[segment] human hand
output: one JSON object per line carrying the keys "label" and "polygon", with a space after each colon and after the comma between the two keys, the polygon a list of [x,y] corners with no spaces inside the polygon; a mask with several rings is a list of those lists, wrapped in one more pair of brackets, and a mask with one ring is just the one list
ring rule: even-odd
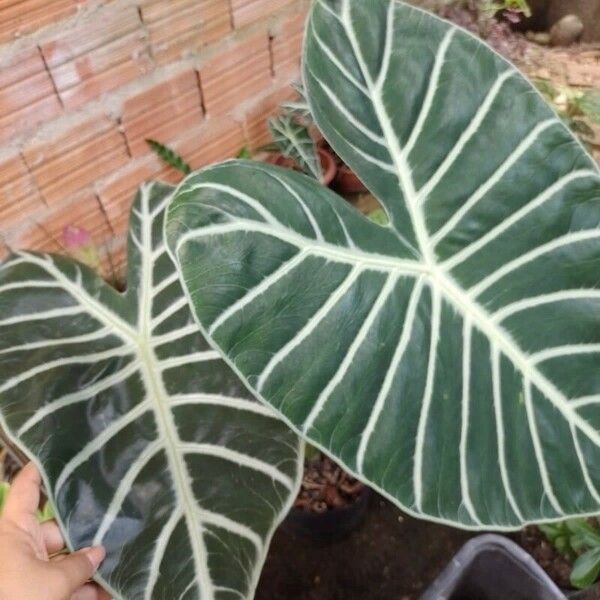
{"label": "human hand", "polygon": [[52,556],[64,549],[65,543],[56,522],[50,521],[40,524],[36,515],[40,499],[41,476],[35,465],[30,463],[25,466],[12,483],[0,520],[0,600],[109,600],[110,596],[95,584],[88,581],[105,557],[105,551],[101,546],[86,548],[67,555]]}

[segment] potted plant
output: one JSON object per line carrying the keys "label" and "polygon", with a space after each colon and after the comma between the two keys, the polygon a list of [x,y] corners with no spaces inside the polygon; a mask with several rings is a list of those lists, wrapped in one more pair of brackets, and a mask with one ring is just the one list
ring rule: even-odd
{"label": "potted plant", "polygon": [[316,179],[325,186],[329,186],[334,182],[337,172],[337,166],[331,153],[325,147],[319,147],[311,135],[309,127],[300,121],[292,114],[285,112],[280,115],[269,119],[268,123],[273,139],[273,145],[277,151],[268,155],[267,161],[278,166],[296,169]]}
{"label": "potted plant", "polygon": [[[282,103],[283,116],[283,125],[276,120],[271,120],[269,124],[272,132],[275,146],[286,158],[291,150],[299,145],[297,139],[312,140],[313,146],[312,153],[318,152],[327,163],[332,159],[335,165],[335,172],[327,185],[331,186],[343,196],[369,192],[366,187],[352,170],[342,160],[335,152],[315,126],[305,94],[303,85],[299,83],[294,85],[299,97],[297,101]],[[301,131],[301,136],[294,132],[298,127]],[[289,122],[293,123],[295,127],[285,126]],[[302,168],[304,172],[310,173],[310,169]],[[280,165],[282,162],[270,161]],[[303,164],[303,161],[295,161],[299,164]],[[311,135],[311,129],[316,130]],[[299,155],[298,150],[293,153]]]}
{"label": "potted plant", "polygon": [[561,555],[565,557],[572,564],[572,568],[569,579],[572,588],[584,590],[590,588],[597,581],[600,574],[600,534],[598,527],[597,520],[579,518],[556,523],[540,525],[540,530]]}
{"label": "potted plant", "polygon": [[290,532],[319,545],[325,545],[342,540],[361,525],[367,512],[370,495],[369,488],[348,474],[327,456],[307,445],[305,456],[305,466],[299,494],[292,509],[284,522],[284,527]]}

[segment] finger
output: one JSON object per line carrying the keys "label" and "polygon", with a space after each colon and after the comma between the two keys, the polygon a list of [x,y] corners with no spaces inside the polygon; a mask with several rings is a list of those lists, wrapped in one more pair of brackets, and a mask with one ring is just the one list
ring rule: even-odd
{"label": "finger", "polygon": [[90,583],[86,584],[78,590],[72,595],[70,600],[110,600],[110,596],[96,584]]}
{"label": "finger", "polygon": [[54,554],[64,549],[65,545],[62,534],[56,522],[57,521],[47,521],[40,525],[43,541],[47,551],[48,555]]}
{"label": "finger", "polygon": [[98,600],[112,600],[111,595],[101,587],[98,587]]}
{"label": "finger", "polygon": [[97,569],[105,556],[105,552],[104,548],[99,546],[84,549],[68,555],[59,561],[53,561],[49,563],[53,577],[50,578],[53,585],[52,593],[52,597],[69,598],[90,579]]}
{"label": "finger", "polygon": [[30,462],[21,470],[12,483],[4,507],[3,516],[17,524],[19,524],[25,518],[35,517],[38,507],[40,499],[40,494],[41,476],[36,466]]}

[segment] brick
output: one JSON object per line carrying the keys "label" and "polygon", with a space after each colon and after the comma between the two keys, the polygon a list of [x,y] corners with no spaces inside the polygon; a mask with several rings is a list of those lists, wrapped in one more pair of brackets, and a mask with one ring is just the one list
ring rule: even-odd
{"label": "brick", "polygon": [[24,133],[43,122],[49,121],[59,115],[62,111],[61,105],[53,87],[52,80],[44,65],[41,54],[37,48],[31,48],[16,54],[9,59],[0,62],[0,141],[6,141],[20,133]]}
{"label": "brick", "polygon": [[223,0],[168,0],[143,0],[141,4],[142,18],[149,32],[153,55],[159,64],[171,62],[198,51],[206,45],[221,39],[232,30],[229,3]]}
{"label": "brick", "polygon": [[[146,181],[158,180],[176,184],[183,178],[181,173],[165,165],[152,153],[129,164],[97,185],[97,192],[114,231],[116,235],[126,234],[129,211],[136,192],[140,184]],[[171,147],[180,154],[194,169],[235,156],[246,143],[241,125],[227,118],[208,120],[173,143]]]}
{"label": "brick", "polygon": [[64,253],[65,250],[58,241],[49,236],[48,233],[33,220],[29,220],[18,232],[12,232],[7,235],[6,242],[12,250],[26,250],[41,251],[55,253]]}
{"label": "brick", "polygon": [[293,99],[297,97],[297,93],[289,84],[281,88],[276,90],[261,99],[250,107],[246,112],[243,119],[245,134],[251,149],[255,150],[259,147],[271,142],[272,140],[267,124],[268,118],[279,112],[281,103],[287,100]]}
{"label": "brick", "polygon": [[3,259],[7,258],[10,253],[10,249],[2,239],[0,236],[0,261],[5,260]]}
{"label": "brick", "polygon": [[78,4],[77,0],[3,0],[0,4],[0,43],[18,38],[25,34],[31,33],[49,24],[57,22],[76,12]]}
{"label": "brick", "polygon": [[205,105],[208,115],[220,115],[229,113],[245,99],[258,95],[271,86],[272,80],[268,39],[267,33],[259,33],[243,41],[237,43],[214,57],[201,67],[200,76]]}
{"label": "brick", "polygon": [[49,208],[37,218],[36,223],[46,234],[48,238],[63,248],[63,230],[70,225],[80,227],[89,232],[95,245],[100,247],[109,241],[113,234],[112,230],[102,210],[101,205],[93,190],[85,190],[59,205]]}
{"label": "brick", "polygon": [[292,4],[294,0],[231,0],[234,25],[236,29],[265,18],[286,6]]}
{"label": "brick", "polygon": [[12,248],[51,252],[56,253],[69,254],[63,240],[63,232],[66,226],[72,225],[83,228],[89,232],[93,242],[98,249],[108,242],[112,236],[112,231],[103,213],[98,200],[92,190],[85,190],[60,205],[46,208],[37,214],[32,216],[28,223],[17,232],[10,234],[6,237],[7,241]]}
{"label": "brick", "polygon": [[142,159],[131,163],[119,171],[112,174],[96,186],[98,195],[115,235],[123,235],[127,232],[129,212],[137,190],[141,183],[156,179],[167,180],[163,176],[167,169],[155,155],[148,155]]}
{"label": "brick", "polygon": [[176,142],[173,147],[190,165],[194,170],[236,156],[246,143],[242,125],[226,117],[221,118],[209,120],[195,131],[190,133],[184,138]]}
{"label": "brick", "polygon": [[113,239],[111,244],[103,249],[100,253],[101,272],[109,284],[121,291],[125,291],[126,285],[127,251],[127,240],[125,236],[121,236]]}
{"label": "brick", "polygon": [[203,119],[200,94],[196,72],[190,69],[156,85],[149,89],[126,100],[123,107],[122,124],[132,156],[136,157],[148,153],[148,149],[145,139],[152,138],[163,143],[167,143],[187,131],[199,125]]}
{"label": "brick", "polygon": [[272,45],[273,66],[275,77],[288,80],[299,76],[303,37],[306,15],[302,13],[292,16],[281,23],[273,32]]}
{"label": "brick", "polygon": [[106,117],[97,116],[75,126],[50,141],[32,142],[23,151],[27,165],[32,172],[38,187],[48,204],[55,204],[74,193],[89,186],[95,181],[119,168],[126,163],[129,158],[123,137],[119,132],[116,124]]}
{"label": "brick", "polygon": [[5,236],[12,230],[22,225],[23,221],[33,214],[45,209],[45,205],[23,160],[19,154],[15,154],[0,160],[0,234]]}
{"label": "brick", "polygon": [[66,108],[73,109],[103,94],[122,86],[149,71],[151,67],[148,47],[137,10],[134,6],[126,8],[117,7],[113,10],[109,4],[97,13],[93,13],[75,27],[52,40],[42,44],[41,49],[61,99]]}

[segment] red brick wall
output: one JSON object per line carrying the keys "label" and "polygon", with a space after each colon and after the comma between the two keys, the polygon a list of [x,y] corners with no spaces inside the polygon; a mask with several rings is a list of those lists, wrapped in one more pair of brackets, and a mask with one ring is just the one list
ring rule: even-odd
{"label": "red brick wall", "polygon": [[113,264],[122,262],[128,210],[135,190],[142,181],[154,178],[175,182],[179,175],[161,163],[148,149],[144,140],[150,136],[176,149],[195,168],[233,156],[245,145],[254,149],[269,140],[265,122],[281,101],[294,95],[288,84],[298,78],[302,31],[309,0],[13,0],[0,2],[0,260],[12,247],[63,252],[61,233],[66,224],[87,228],[103,254],[110,253]]}

